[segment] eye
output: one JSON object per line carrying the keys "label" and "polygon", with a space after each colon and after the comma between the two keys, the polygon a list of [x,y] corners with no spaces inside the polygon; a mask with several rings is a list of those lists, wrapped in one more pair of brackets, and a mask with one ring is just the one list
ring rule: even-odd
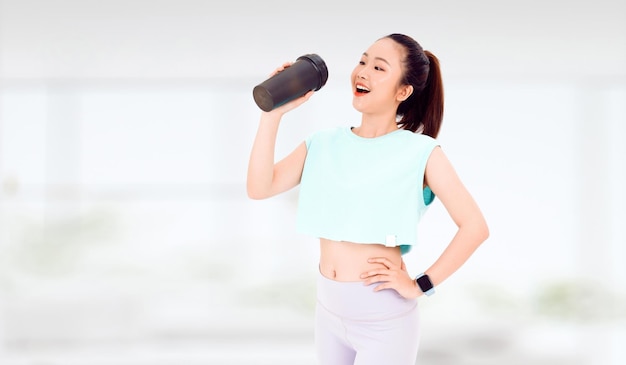
{"label": "eye", "polygon": [[375,66],[374,69],[378,71],[384,71],[384,69],[378,66]]}
{"label": "eye", "polygon": [[361,60],[360,62],[359,60],[359,65],[365,65],[365,62]]}

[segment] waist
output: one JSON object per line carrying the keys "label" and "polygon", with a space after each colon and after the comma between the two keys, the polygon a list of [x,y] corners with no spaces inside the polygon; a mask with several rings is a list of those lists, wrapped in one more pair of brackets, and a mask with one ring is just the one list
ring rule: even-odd
{"label": "waist", "polygon": [[404,298],[394,290],[389,289],[376,292],[372,289],[378,285],[374,284],[367,286],[360,282],[340,282],[329,279],[320,274],[317,280],[317,295],[318,305],[335,315],[341,317],[345,320],[360,321],[373,321],[388,320],[405,316],[413,310],[417,308],[417,300]]}
{"label": "waist", "polygon": [[335,241],[321,238],[320,241],[320,256],[319,271],[325,277],[332,280],[346,282],[351,282],[362,281],[360,275],[366,271],[377,268],[384,268],[384,265],[375,263],[369,263],[367,259],[375,257],[385,257],[398,266],[401,264],[401,252],[399,247],[390,247],[380,244],[364,244],[342,241]]}

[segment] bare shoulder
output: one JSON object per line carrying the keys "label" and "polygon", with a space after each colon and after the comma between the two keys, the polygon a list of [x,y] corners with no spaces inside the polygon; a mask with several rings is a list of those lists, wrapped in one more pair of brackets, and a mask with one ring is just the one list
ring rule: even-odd
{"label": "bare shoulder", "polygon": [[433,182],[437,182],[439,179],[448,177],[448,178],[456,176],[456,173],[452,164],[443,150],[440,146],[435,146],[432,151],[428,159],[426,167],[425,178],[428,185]]}
{"label": "bare shoulder", "polygon": [[440,200],[448,211],[456,224],[460,226],[467,223],[473,224],[481,229],[481,234],[488,235],[488,230],[480,209],[458,175],[449,159],[440,147],[436,147],[432,152],[426,167],[425,181],[430,188]]}
{"label": "bare shoulder", "polygon": [[467,193],[464,186],[453,165],[441,147],[437,146],[433,150],[427,162],[425,174],[425,183],[444,203],[448,200],[459,198],[459,195]]}

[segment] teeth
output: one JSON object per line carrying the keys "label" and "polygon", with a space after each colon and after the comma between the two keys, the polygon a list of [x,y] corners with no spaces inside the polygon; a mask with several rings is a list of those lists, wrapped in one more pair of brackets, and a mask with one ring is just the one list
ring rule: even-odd
{"label": "teeth", "polygon": [[357,85],[356,88],[358,91],[364,92],[368,92],[371,91],[367,88],[363,86],[359,85]]}

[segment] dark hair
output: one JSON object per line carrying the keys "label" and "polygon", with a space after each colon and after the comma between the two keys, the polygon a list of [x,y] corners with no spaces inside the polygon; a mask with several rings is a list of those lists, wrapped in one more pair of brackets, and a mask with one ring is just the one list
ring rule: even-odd
{"label": "dark hair", "polygon": [[382,38],[390,38],[403,47],[405,52],[405,56],[403,61],[404,75],[402,84],[413,86],[413,94],[399,105],[396,114],[400,119],[397,123],[401,128],[415,132],[419,131],[423,134],[436,138],[439,132],[443,117],[444,97],[439,61],[431,52],[423,50],[419,43],[412,38],[403,34],[394,33]]}

